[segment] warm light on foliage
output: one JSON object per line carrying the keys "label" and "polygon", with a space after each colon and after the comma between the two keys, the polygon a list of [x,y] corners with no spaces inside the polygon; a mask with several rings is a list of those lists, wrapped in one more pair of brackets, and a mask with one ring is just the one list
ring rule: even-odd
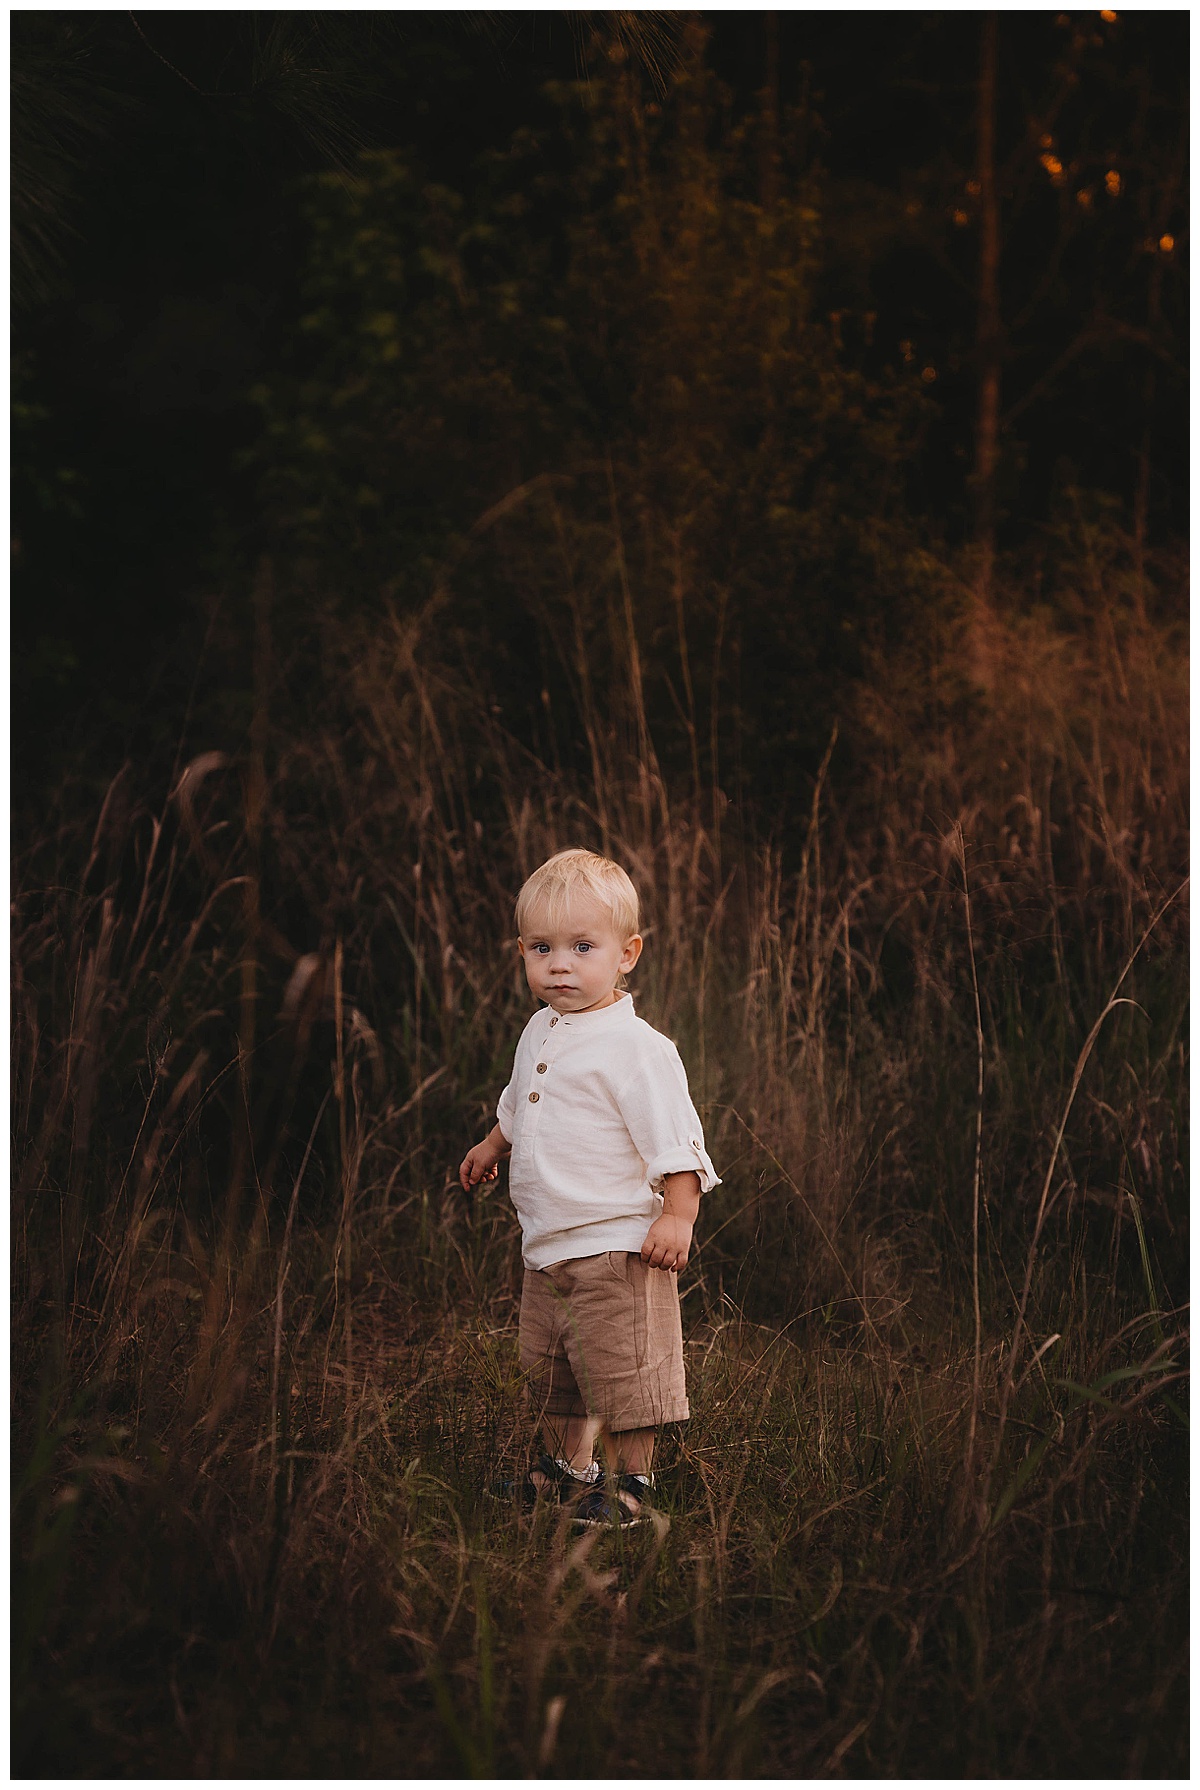
{"label": "warm light on foliage", "polygon": [[1086,209],[1091,207],[1092,202],[1092,194],[1090,189],[1081,189],[1076,194],[1077,202]]}
{"label": "warm light on foliage", "polygon": [[1168,254],[1172,252],[1175,246],[1175,239],[1171,234],[1165,233],[1159,240],[1158,246],[1161,251]]}
{"label": "warm light on foliage", "polygon": [[956,209],[953,214],[953,220],[956,226],[962,227],[968,224],[969,220],[969,214],[964,210],[960,209]]}
{"label": "warm light on foliage", "polygon": [[1117,22],[1118,15],[1114,11],[1102,10],[1100,14],[1102,20],[1107,23],[1112,24]]}
{"label": "warm light on foliage", "polygon": [[1115,196],[1119,194],[1121,189],[1121,178],[1117,170],[1109,170],[1105,176],[1105,187],[1109,194]]}
{"label": "warm light on foliage", "polygon": [[925,382],[931,384],[937,379],[937,370],[932,366],[927,366],[922,369],[921,379]]}
{"label": "warm light on foliage", "polygon": [[1044,153],[1040,158],[1041,164],[1057,184],[1063,176],[1063,164],[1056,156],[1050,153]]}

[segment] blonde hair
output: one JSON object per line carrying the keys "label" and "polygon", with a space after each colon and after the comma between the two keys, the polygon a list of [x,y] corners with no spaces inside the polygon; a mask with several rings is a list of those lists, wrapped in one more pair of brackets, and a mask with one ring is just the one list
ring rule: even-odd
{"label": "blonde hair", "polygon": [[560,922],[576,895],[584,892],[609,912],[616,936],[623,942],[637,934],[639,927],[639,904],[637,892],[625,870],[612,860],[584,849],[574,848],[558,852],[535,870],[520,889],[516,904],[516,922],[519,935],[523,935],[533,910],[544,905],[552,923]]}

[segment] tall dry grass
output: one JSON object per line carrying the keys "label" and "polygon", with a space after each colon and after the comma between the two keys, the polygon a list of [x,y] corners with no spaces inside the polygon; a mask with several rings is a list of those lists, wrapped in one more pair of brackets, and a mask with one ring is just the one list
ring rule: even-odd
{"label": "tall dry grass", "polygon": [[[14,1296],[17,1767],[38,1775],[1060,1775],[1175,1773],[1185,1757],[1185,844],[1184,681],[1171,635],[1125,609],[1058,634],[1044,620],[990,625],[984,696],[963,694],[964,642],[874,680],[833,741],[804,814],[748,825],[695,777],[679,794],[658,758],[629,631],[621,680],[578,711],[577,772],[535,758],[418,617],[323,641],[321,689],[289,713],[287,664],[270,667],[269,583],[259,587],[256,720],[245,759],[200,752],[156,801],[126,766],[87,835],[65,824],[27,847],[14,871]],[[459,1192],[452,1169],[489,1116],[528,1005],[509,938],[512,894],[541,857],[576,840],[620,856],[645,894],[647,946],[634,991],[642,1014],[679,1040],[724,1186],[706,1201],[683,1298],[694,1419],[663,1442],[663,1521],[625,1544],[489,1505],[482,1484],[526,1452],[515,1344],[517,1226],[501,1192]]]}

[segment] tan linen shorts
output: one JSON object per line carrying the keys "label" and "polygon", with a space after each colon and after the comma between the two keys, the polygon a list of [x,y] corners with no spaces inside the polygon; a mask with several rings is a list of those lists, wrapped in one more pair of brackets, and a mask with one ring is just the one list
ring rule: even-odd
{"label": "tan linen shorts", "polygon": [[524,1271],[519,1328],[521,1365],[528,1377],[529,1398],[536,1416],[601,1417],[611,1431],[654,1427],[688,1418],[677,1275],[646,1265],[637,1253],[614,1251]]}

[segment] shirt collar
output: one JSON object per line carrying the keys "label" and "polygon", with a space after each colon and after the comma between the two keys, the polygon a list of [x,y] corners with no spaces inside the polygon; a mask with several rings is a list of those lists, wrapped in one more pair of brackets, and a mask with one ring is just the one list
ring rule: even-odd
{"label": "shirt collar", "polygon": [[[593,1032],[624,1024],[635,1016],[632,996],[627,992],[618,995],[616,1001],[606,1007],[587,1012],[557,1015],[561,1023],[572,1028]],[[555,1012],[548,1004],[544,1011],[548,1017]]]}

